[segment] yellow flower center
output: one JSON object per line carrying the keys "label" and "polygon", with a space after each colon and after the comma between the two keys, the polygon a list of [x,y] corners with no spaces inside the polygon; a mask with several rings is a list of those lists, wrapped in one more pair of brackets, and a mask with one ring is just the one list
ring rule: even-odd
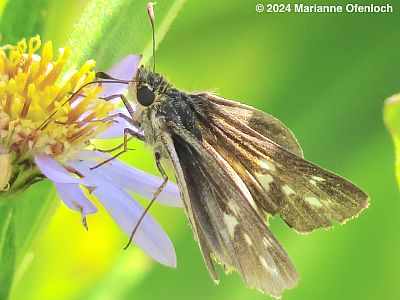
{"label": "yellow flower center", "polygon": [[[95,85],[91,85],[83,89],[78,95],[71,98],[71,95],[86,83],[93,81],[95,74],[91,69],[95,66],[95,62],[91,60],[86,62],[79,70],[70,71],[64,78],[60,77],[70,52],[68,49],[61,49],[57,60],[53,62],[53,52],[52,43],[48,42],[41,47],[41,37],[37,36],[30,39],[29,44],[24,39],[16,45],[7,45],[0,48],[0,147],[7,149],[15,155],[14,160],[29,159],[34,155],[43,153],[51,155],[59,160],[64,160],[76,151],[85,147],[87,141],[108,128],[110,122],[93,122],[108,116],[111,110],[115,109],[115,105],[98,98],[98,93],[102,91],[102,87]],[[42,47],[41,56],[35,53]]]}

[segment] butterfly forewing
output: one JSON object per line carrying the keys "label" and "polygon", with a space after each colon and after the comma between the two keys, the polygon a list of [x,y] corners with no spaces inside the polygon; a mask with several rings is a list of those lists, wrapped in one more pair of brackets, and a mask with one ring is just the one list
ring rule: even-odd
{"label": "butterfly forewing", "polygon": [[[268,136],[269,133],[280,131],[277,129],[271,130],[270,117],[266,113],[264,118],[260,117],[261,112],[239,104],[236,109],[233,101],[227,101],[228,105],[224,104],[224,99],[204,94],[203,99],[210,107],[211,121],[216,139],[221,154],[236,160],[230,163],[247,183],[258,186],[258,190],[265,191],[258,194],[252,193],[258,206],[270,214],[279,214],[289,226],[301,232],[308,232],[321,227],[328,227],[333,225],[334,221],[343,222],[355,216],[362,210],[368,206],[368,196],[355,185],[339,176],[317,166],[305,160],[299,155],[301,150],[291,132],[282,125],[281,131],[284,137],[278,138],[274,135]],[[236,110],[246,110],[247,118],[241,118]],[[274,122],[274,128],[279,126],[280,122]],[[252,110],[255,116],[256,122],[251,116]],[[271,201],[275,204],[265,204]],[[249,178],[253,179],[251,184]]]}
{"label": "butterfly forewing", "polygon": [[246,134],[255,139],[260,139],[267,138],[280,145],[285,149],[301,157],[303,157],[302,149],[292,132],[284,124],[274,117],[247,105],[234,101],[226,99],[207,93],[195,94],[202,99],[211,115],[214,115],[214,121],[217,115],[226,120],[230,120],[237,124],[238,128],[242,129]]}

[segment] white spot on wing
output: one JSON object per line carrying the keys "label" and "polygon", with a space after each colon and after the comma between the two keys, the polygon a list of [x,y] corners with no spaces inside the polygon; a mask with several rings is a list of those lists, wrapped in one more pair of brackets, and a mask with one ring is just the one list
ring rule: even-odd
{"label": "white spot on wing", "polygon": [[228,204],[227,204],[232,213],[236,215],[237,213],[238,211],[239,213],[239,208],[237,204],[233,201],[232,200],[228,201]]}
{"label": "white spot on wing", "polygon": [[251,238],[246,233],[245,232],[244,237],[248,245],[251,245],[249,246],[253,245]]}
{"label": "white spot on wing", "polygon": [[235,217],[228,214],[224,213],[224,221],[227,227],[229,234],[231,237],[232,239],[234,236],[235,228],[238,223],[237,219]]}
{"label": "white spot on wing", "polygon": [[287,196],[289,196],[296,193],[294,191],[290,186],[287,185],[284,185],[283,184],[282,189]]}
{"label": "white spot on wing", "polygon": [[306,201],[310,204],[314,206],[320,207],[324,206],[321,203],[317,198],[313,197],[306,197]]}
{"label": "white spot on wing", "polygon": [[271,245],[267,238],[264,237],[263,239],[263,243],[267,248],[271,246]]}
{"label": "white spot on wing", "polygon": [[267,269],[269,269],[270,268],[266,261],[263,257],[260,256],[259,258],[263,266]]}
{"label": "white spot on wing", "polygon": [[319,182],[325,181],[325,179],[317,176],[312,176],[312,179],[316,181],[321,181]]}
{"label": "white spot on wing", "polygon": [[278,274],[278,271],[276,267],[273,267],[269,266],[265,259],[263,257],[259,256],[260,261],[264,268],[270,272],[275,276],[279,275]]}
{"label": "white spot on wing", "polygon": [[259,165],[263,168],[267,170],[274,171],[276,171],[275,165],[272,163],[266,160],[259,160]]}
{"label": "white spot on wing", "polygon": [[261,174],[257,174],[257,178],[262,186],[264,187],[267,192],[270,189],[269,184],[273,182],[273,177],[270,175],[269,174],[265,175]]}
{"label": "white spot on wing", "polygon": [[315,180],[310,179],[309,181],[311,184],[316,186],[317,184]]}

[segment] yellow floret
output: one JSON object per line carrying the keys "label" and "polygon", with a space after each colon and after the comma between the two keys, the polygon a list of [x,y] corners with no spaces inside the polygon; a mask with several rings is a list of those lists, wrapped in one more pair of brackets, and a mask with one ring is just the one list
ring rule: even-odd
{"label": "yellow floret", "polygon": [[[42,48],[41,37],[37,36],[30,39],[28,45],[25,38],[16,45],[6,45],[0,48],[0,146],[14,152],[16,158],[30,158],[37,154],[44,153],[52,156],[59,160],[65,160],[73,153],[82,149],[87,141],[106,129],[110,124],[106,122],[92,122],[108,116],[115,107],[112,103],[99,99],[98,94],[102,91],[102,87],[93,85],[82,90],[77,97],[70,98],[83,84],[93,81],[95,74],[92,70],[96,63],[92,60],[85,63],[79,70],[69,71],[67,78],[60,78],[70,53],[69,49],[61,49],[58,57],[54,62],[52,42],[46,42]],[[42,49],[40,57],[36,52],[41,48]]]}

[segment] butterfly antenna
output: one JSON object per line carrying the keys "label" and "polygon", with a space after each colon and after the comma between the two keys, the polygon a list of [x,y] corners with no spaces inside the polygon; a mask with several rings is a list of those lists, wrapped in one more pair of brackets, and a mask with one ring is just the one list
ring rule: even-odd
{"label": "butterfly antenna", "polygon": [[155,30],[155,24],[154,5],[157,3],[149,2],[147,6],[147,10],[151,25],[152,29],[152,46],[153,64],[153,72],[155,72],[156,64],[155,49],[156,45]]}

